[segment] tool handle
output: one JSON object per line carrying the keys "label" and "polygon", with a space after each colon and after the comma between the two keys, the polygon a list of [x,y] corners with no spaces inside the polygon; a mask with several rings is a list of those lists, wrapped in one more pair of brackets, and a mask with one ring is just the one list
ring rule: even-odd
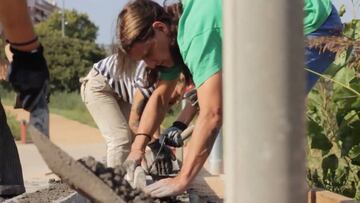
{"label": "tool handle", "polygon": [[191,125],[187,127],[181,134],[182,140],[184,141],[190,137],[191,136],[194,129],[195,125]]}

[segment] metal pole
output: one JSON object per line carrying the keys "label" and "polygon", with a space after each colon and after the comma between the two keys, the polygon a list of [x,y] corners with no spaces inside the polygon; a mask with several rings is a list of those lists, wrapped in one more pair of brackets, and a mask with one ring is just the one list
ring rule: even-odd
{"label": "metal pole", "polygon": [[62,0],[62,16],[61,23],[62,33],[62,37],[65,37],[65,0]]}
{"label": "metal pole", "polygon": [[306,201],[305,151],[304,112],[305,90],[304,80],[303,35],[303,1],[275,0],[270,1],[258,0],[225,0],[224,5],[224,47],[223,51],[224,63],[224,124],[223,128],[225,144],[225,201],[230,202],[258,203],[263,202],[290,203],[302,203]]}

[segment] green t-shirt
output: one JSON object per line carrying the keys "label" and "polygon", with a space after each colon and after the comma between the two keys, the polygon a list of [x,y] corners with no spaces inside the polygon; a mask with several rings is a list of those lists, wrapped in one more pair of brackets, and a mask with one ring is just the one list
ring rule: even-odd
{"label": "green t-shirt", "polygon": [[204,1],[198,0],[183,0],[183,12],[180,18],[178,28],[178,34],[177,39],[181,54],[185,63],[188,67],[192,75],[194,83],[198,87],[213,75],[221,70],[222,66],[222,40],[223,36],[222,21],[222,0],[208,0]]}
{"label": "green t-shirt", "polygon": [[332,5],[331,0],[305,0],[304,5],[304,16],[305,14],[304,21],[304,34],[306,35],[318,29],[326,20],[329,16],[331,12],[332,8]]}

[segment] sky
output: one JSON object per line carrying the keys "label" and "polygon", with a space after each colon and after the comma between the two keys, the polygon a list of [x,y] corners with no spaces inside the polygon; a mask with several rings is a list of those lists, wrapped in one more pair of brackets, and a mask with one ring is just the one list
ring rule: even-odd
{"label": "sky", "polygon": [[[74,9],[80,12],[88,14],[91,21],[99,28],[98,35],[96,42],[102,44],[111,44],[115,37],[116,21],[117,15],[128,0],[54,0],[61,9],[63,1],[65,5],[65,9]],[[350,20],[353,16],[353,8],[350,0],[332,0],[335,6],[338,8],[343,4],[345,5],[347,11],[343,17],[343,21],[346,22]],[[158,2],[162,2],[162,0],[155,0]],[[360,9],[358,9],[357,13],[359,13]],[[356,16],[359,17],[360,15]]]}
{"label": "sky", "polygon": [[[118,14],[121,10],[128,0],[55,0],[58,6],[58,7],[62,8],[63,1],[66,9],[74,9],[80,12],[85,13],[89,16],[90,20],[99,28],[96,42],[102,44],[111,44],[115,38],[116,24],[116,19]],[[158,2],[162,2],[161,0],[157,0]]]}

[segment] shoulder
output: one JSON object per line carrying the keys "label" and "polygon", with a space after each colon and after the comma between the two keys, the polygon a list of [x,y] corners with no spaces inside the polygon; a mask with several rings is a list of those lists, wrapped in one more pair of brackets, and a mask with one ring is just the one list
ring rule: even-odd
{"label": "shoulder", "polygon": [[95,62],[94,67],[98,68],[106,66],[116,66],[117,60],[117,56],[118,55],[114,54],[112,55],[111,55],[103,59],[102,59],[96,63]]}
{"label": "shoulder", "polygon": [[218,30],[218,29],[222,30],[222,0],[207,0],[207,4],[202,1],[194,0],[185,0],[183,4],[184,9],[179,21],[178,30],[178,34],[177,39],[181,53],[184,54],[184,51],[188,49],[193,39],[202,35],[214,29]]}

